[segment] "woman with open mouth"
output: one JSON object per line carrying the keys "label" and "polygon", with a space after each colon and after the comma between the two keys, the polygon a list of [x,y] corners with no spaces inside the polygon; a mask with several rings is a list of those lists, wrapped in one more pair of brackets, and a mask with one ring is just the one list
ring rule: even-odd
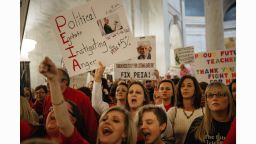
{"label": "woman with open mouth", "polygon": [[[92,92],[92,106],[99,115],[100,115],[109,108],[113,106],[115,106],[110,104],[109,104],[103,101],[102,96],[101,78],[102,78],[105,68],[101,62],[99,62],[99,68],[95,71],[93,87]],[[117,106],[123,106],[125,105],[125,101],[127,96],[128,89],[128,85],[126,83],[122,82],[120,83],[118,83],[118,85],[116,89],[115,96],[116,94],[116,99],[117,101],[115,105]]]}
{"label": "woman with open mouth", "polygon": [[164,110],[160,107],[152,105],[146,105],[141,108],[138,113],[138,118],[136,123],[137,125],[137,127],[142,134],[144,138],[145,142],[145,144],[165,144],[165,143],[161,138],[161,134],[165,131],[167,124],[167,116]]}
{"label": "woman with open mouth", "polygon": [[86,136],[82,128],[84,127],[83,125],[83,121],[78,108],[76,105],[69,101],[65,101],[64,97],[62,93],[59,81],[60,81],[60,77],[59,77],[57,68],[53,62],[52,61],[52,60],[47,57],[41,62],[41,63],[39,67],[39,72],[46,77],[47,77],[50,89],[52,105],[53,105],[50,109],[50,111],[47,116],[46,121],[45,127],[38,127],[34,129],[38,130],[34,133],[31,133],[31,137],[35,136],[36,137],[43,137],[57,143],[62,144],[75,144],[73,143],[82,144],[89,144],[89,143],[85,138]]}
{"label": "woman with open mouth", "polygon": [[[149,95],[148,97],[147,91],[143,84],[142,83],[138,81],[135,81],[131,83],[128,89],[128,92],[125,107],[128,111],[130,111],[132,119],[135,121],[135,117],[139,108],[143,106],[144,105],[149,104],[150,100],[149,99]],[[137,144],[144,143],[144,140],[142,135],[138,135],[137,140]]]}
{"label": "woman with open mouth", "polygon": [[137,133],[136,132],[135,125],[130,115],[130,114],[125,108],[117,106],[116,106],[109,108],[107,111],[102,114],[99,123],[98,131],[97,144],[135,144],[136,142]]}
{"label": "woman with open mouth", "polygon": [[206,97],[205,110],[205,115],[194,120],[189,130],[185,143],[188,144],[194,143],[198,144],[215,143],[223,143],[226,137],[230,127],[233,119],[235,115],[235,105],[231,94],[227,86],[220,82],[213,82],[208,85],[205,92]]}
{"label": "woman with open mouth", "polygon": [[175,139],[175,143],[178,144],[183,144],[184,142],[189,128],[194,119],[198,117],[203,115],[204,111],[202,107],[201,106],[201,91],[198,82],[195,77],[188,75],[184,75],[180,80],[178,84],[176,96],[176,100],[175,107],[170,108],[167,113],[168,117],[170,120],[172,124],[173,128],[173,136]]}
{"label": "woman with open mouth", "polygon": [[149,104],[149,99],[146,88],[145,88],[141,82],[137,81],[131,83],[128,89],[128,92],[125,106],[131,113],[133,120],[139,108],[143,106],[144,105]]}

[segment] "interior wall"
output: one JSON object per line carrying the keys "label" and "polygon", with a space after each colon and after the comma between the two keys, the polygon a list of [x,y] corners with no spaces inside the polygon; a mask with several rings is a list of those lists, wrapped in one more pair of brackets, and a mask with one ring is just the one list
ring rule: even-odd
{"label": "interior wall", "polygon": [[[157,62],[156,66],[162,76],[169,70],[172,59],[172,55],[170,52],[170,48],[171,44],[170,39],[171,24],[172,24],[174,15],[178,15],[178,24],[184,42],[184,46],[194,46],[196,52],[206,51],[205,44],[205,24],[204,17],[194,17],[184,16],[185,11],[184,6],[184,0],[122,0],[130,27],[134,26],[134,36],[137,37],[147,35],[156,35],[156,46],[157,50],[156,53],[157,57],[156,58]],[[50,26],[49,21],[52,15],[73,7],[83,4],[92,0],[76,0],[72,1],[66,0],[32,0],[30,3],[25,30],[24,38],[32,39],[38,42],[34,50],[29,53],[31,82],[31,87],[34,88],[38,85],[45,83],[44,77],[38,73],[38,65],[45,56],[49,56],[60,68],[62,57]],[[224,22],[224,37],[235,37],[236,33],[236,21]]]}

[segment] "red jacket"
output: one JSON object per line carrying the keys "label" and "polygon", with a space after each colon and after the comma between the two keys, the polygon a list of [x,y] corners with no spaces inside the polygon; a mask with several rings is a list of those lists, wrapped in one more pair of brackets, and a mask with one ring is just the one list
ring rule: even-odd
{"label": "red jacket", "polygon": [[[26,121],[24,120],[20,120],[20,141],[26,140],[32,138],[33,133],[36,131],[36,127],[30,124]],[[79,133],[75,127],[73,134],[69,137],[65,137],[65,136],[61,134],[62,142],[62,144],[89,144]],[[47,135],[44,137],[50,140],[50,137]]]}
{"label": "red jacket", "polygon": [[[67,87],[63,94],[64,98],[64,99],[69,100],[75,103],[80,110],[83,115],[85,130],[85,131],[89,138],[89,141],[92,143],[96,143],[97,130],[98,122],[96,117],[96,113],[93,108],[91,104],[90,99],[83,93],[75,89],[68,87]],[[46,120],[46,118],[49,112],[49,108],[51,107],[51,98],[50,96],[46,96],[45,98],[44,105],[44,109],[43,113],[44,119],[44,124]]]}
{"label": "red jacket", "polygon": [[224,143],[222,144],[236,144],[236,118],[234,118],[232,122],[231,126],[225,140],[224,139]]}

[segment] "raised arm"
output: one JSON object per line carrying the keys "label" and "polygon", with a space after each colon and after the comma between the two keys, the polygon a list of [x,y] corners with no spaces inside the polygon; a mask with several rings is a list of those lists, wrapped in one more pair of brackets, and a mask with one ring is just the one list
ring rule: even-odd
{"label": "raised arm", "polygon": [[57,67],[55,65],[47,56],[41,63],[39,67],[39,72],[46,77],[47,77],[49,84],[50,87],[51,99],[56,120],[58,124],[59,128],[59,130],[65,137],[69,137],[73,134],[74,130],[74,126],[72,123],[68,113],[67,104],[64,99],[60,86],[59,80],[60,80],[58,73]]}
{"label": "raised arm", "polygon": [[102,91],[101,82],[102,82],[101,80],[103,73],[105,69],[105,68],[101,62],[99,62],[99,67],[100,68],[96,69],[95,73],[93,86],[92,93],[92,106],[99,115],[101,115],[105,110],[109,108],[109,104],[103,101],[102,96]]}
{"label": "raised arm", "polygon": [[154,74],[156,78],[156,82],[155,87],[159,88],[158,87],[158,85],[161,80],[160,79],[159,71],[156,69],[154,70]]}

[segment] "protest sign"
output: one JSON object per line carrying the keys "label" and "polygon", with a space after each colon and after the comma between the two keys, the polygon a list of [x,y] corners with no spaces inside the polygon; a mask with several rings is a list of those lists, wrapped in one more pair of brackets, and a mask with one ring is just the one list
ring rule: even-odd
{"label": "protest sign", "polygon": [[135,48],[137,52],[134,58],[118,63],[115,64],[114,69],[114,78],[115,80],[122,79],[129,79],[140,80],[151,79],[155,79],[154,72],[156,65],[156,43],[155,36],[148,36],[144,37],[138,37],[137,40],[137,47],[133,47]]}
{"label": "protest sign", "polygon": [[224,38],[224,43],[225,49],[236,49],[236,38],[234,37],[226,37],[228,38]]}
{"label": "protest sign", "polygon": [[195,76],[199,82],[200,82],[204,81],[209,83],[215,81],[219,81],[224,83],[225,84],[229,84],[232,80],[236,78],[236,51],[234,50],[217,50],[219,51],[208,52],[196,53],[195,56]]}
{"label": "protest sign", "polygon": [[189,64],[194,62],[194,47],[190,46],[192,47],[187,47],[174,49],[175,59],[175,63],[176,65],[185,64]]}
{"label": "protest sign", "polygon": [[99,63],[96,61],[100,61],[106,66],[113,63],[126,60],[132,57],[136,54],[136,50],[133,48],[136,47],[136,40],[130,31],[127,20],[121,0],[110,0],[106,1],[102,0],[94,0],[83,5],[61,13],[54,16],[51,21],[61,52],[64,58],[64,62],[67,69],[71,77],[97,68]]}
{"label": "protest sign", "polygon": [[87,77],[87,73],[84,73],[70,77],[70,85],[69,86],[75,89],[77,89],[81,87],[86,87],[87,85],[86,81]]}

